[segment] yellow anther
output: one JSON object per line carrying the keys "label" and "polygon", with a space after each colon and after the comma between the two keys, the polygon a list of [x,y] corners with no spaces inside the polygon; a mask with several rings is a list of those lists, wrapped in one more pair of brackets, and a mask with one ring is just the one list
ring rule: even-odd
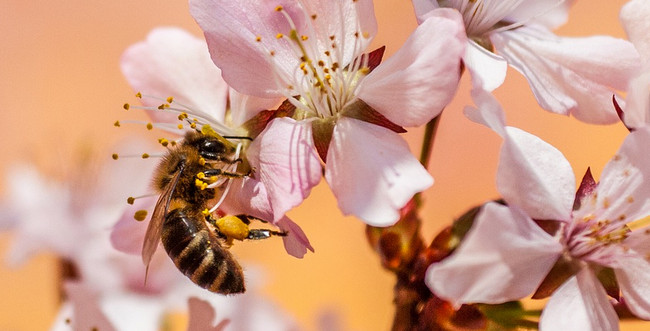
{"label": "yellow anther", "polygon": [[114,160],[118,160],[119,157],[117,153],[113,153],[112,155],[112,159]]}
{"label": "yellow anther", "polygon": [[354,35],[357,39],[359,36],[359,32],[358,31],[354,33]]}
{"label": "yellow anther", "polygon": [[261,36],[256,36],[256,40],[257,42],[261,42],[262,39]]}
{"label": "yellow anther", "polygon": [[316,20],[317,19],[317,15],[316,14],[312,14],[314,15],[311,15],[312,20]]}
{"label": "yellow anther", "polygon": [[135,95],[136,98],[142,98],[142,96],[141,92],[137,92]]}
{"label": "yellow anther", "polygon": [[275,54],[275,51],[271,51],[268,53],[272,56],[276,55]]}
{"label": "yellow anther", "polygon": [[330,51],[325,51],[324,54],[329,57],[331,55]]}
{"label": "yellow anther", "polygon": [[169,143],[169,141],[165,138],[159,138],[158,141],[163,147],[167,147]]}
{"label": "yellow anther", "polygon": [[182,124],[178,124],[177,128],[178,126],[178,129],[183,129],[183,125]]}
{"label": "yellow anther", "polygon": [[183,120],[188,118],[189,117],[187,113],[183,112],[178,115],[178,119],[182,121]]}
{"label": "yellow anther", "polygon": [[153,129],[153,125],[152,123],[148,123],[147,122],[146,127],[148,130],[152,130]]}
{"label": "yellow anther", "polygon": [[362,34],[365,39],[366,39],[370,38],[370,34],[367,32],[363,32]]}
{"label": "yellow anther", "polygon": [[171,96],[170,96],[166,99],[167,103],[172,103],[174,100],[175,99]]}
{"label": "yellow anther", "polygon": [[146,159],[150,157],[151,156],[147,153],[143,153],[141,157],[143,158],[141,159]]}
{"label": "yellow anther", "polygon": [[627,202],[629,203],[633,203],[634,201],[634,197],[632,196],[628,196],[626,199]]}
{"label": "yellow anther", "polygon": [[145,220],[147,215],[147,211],[145,210],[139,210],[134,213],[134,219],[137,221],[143,221]]}
{"label": "yellow anther", "polygon": [[115,121],[114,124],[115,127],[120,127],[120,122],[119,121]]}
{"label": "yellow anther", "polygon": [[304,35],[302,35],[301,38],[301,40],[305,41],[308,40],[308,36]]}
{"label": "yellow anther", "polygon": [[282,33],[278,33],[277,35],[276,33],[276,39],[281,39],[284,35]]}
{"label": "yellow anther", "polygon": [[130,105],[129,103],[125,103],[123,106],[123,107],[125,110],[129,110],[130,109]]}
{"label": "yellow anther", "polygon": [[332,41],[334,41],[336,37],[335,35],[331,35],[330,37],[329,35],[329,39]]}
{"label": "yellow anther", "polygon": [[133,197],[128,197],[127,199],[127,203],[131,205],[133,205],[135,200],[135,198]]}
{"label": "yellow anther", "polygon": [[170,107],[170,105],[165,103],[166,104],[162,104],[157,107],[159,110],[163,110]]}
{"label": "yellow anther", "polygon": [[176,141],[171,141],[171,145],[174,146],[176,146],[177,142],[176,144]]}
{"label": "yellow anther", "polygon": [[197,128],[196,127],[196,123],[192,122],[191,124],[190,122],[190,127],[193,129]]}
{"label": "yellow anther", "polygon": [[283,7],[280,5],[278,5],[275,9],[275,11],[279,12],[283,10]]}
{"label": "yellow anther", "polygon": [[358,72],[359,72],[364,75],[367,75],[370,71],[371,70],[367,67],[363,67],[361,68],[360,68]]}
{"label": "yellow anther", "polygon": [[610,204],[609,200],[606,197],[603,201],[603,208],[609,208]]}
{"label": "yellow anther", "polygon": [[325,64],[324,61],[320,60],[318,62],[318,66],[323,67],[324,67]]}

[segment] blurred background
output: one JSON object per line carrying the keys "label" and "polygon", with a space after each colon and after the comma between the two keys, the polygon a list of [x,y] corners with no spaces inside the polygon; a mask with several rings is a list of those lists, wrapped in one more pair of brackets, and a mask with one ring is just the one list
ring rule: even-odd
{"label": "blurred background", "polygon": [[[25,162],[36,165],[39,171],[53,179],[63,179],[76,150],[88,145],[101,154],[110,155],[112,146],[132,133],[154,139],[140,126],[113,128],[114,120],[145,119],[135,112],[125,113],[121,104],[134,101],[133,92],[122,76],[118,64],[120,55],[129,45],[142,40],[153,27],[178,25],[201,37],[201,32],[189,14],[187,1],[99,1],[75,0],[39,2],[0,0],[0,108],[2,119],[0,165],[0,192],[7,193],[7,169]],[[322,182],[304,203],[289,214],[306,233],[316,251],[298,260],[285,254],[280,241],[237,244],[232,250],[243,264],[260,265],[268,275],[262,292],[294,317],[300,326],[313,331],[323,315],[335,314],[347,330],[388,330],[393,316],[392,296],[393,277],[380,267],[378,259],[366,243],[362,221],[341,215],[327,186]],[[443,227],[470,207],[497,196],[494,183],[500,141],[494,133],[465,119],[462,114],[463,106],[470,103],[468,77],[464,77],[455,100],[444,112],[435,145],[430,169],[437,183],[424,194],[424,233],[428,240]],[[508,123],[534,133],[561,150],[570,161],[579,179],[589,166],[597,179],[604,165],[617,149],[627,132],[621,125],[591,126],[541,110],[521,75],[510,69],[506,83],[495,92],[507,112]],[[59,309],[59,264],[53,255],[41,254],[21,265],[9,269],[3,261],[14,237],[11,233],[1,233],[0,241],[0,330],[47,330]],[[571,12],[569,23],[556,32],[561,35],[574,36],[601,34],[625,37],[617,17],[624,0],[577,1]],[[416,26],[410,0],[376,0],[375,5],[379,28],[375,46],[387,45],[387,57],[396,51]],[[415,153],[419,153],[422,130],[414,128],[405,135]],[[642,330],[639,323],[624,324],[624,330]],[[42,221],[47,223],[49,210],[42,208]]]}

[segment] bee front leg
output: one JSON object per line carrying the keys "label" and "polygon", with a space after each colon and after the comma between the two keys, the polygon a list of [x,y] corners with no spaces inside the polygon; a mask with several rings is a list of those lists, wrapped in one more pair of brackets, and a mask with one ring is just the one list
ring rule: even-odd
{"label": "bee front leg", "polygon": [[224,171],[221,169],[209,169],[202,172],[209,177],[214,176],[218,177],[221,176],[231,178],[241,178],[249,176],[251,172],[244,173],[240,173]]}

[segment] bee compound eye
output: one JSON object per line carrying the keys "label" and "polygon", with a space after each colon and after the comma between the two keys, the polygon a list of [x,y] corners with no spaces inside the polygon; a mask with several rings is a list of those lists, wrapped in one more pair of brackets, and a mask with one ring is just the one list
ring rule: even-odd
{"label": "bee compound eye", "polygon": [[226,152],[226,147],[221,141],[210,139],[206,139],[200,143],[199,152],[201,156],[207,159],[217,159]]}

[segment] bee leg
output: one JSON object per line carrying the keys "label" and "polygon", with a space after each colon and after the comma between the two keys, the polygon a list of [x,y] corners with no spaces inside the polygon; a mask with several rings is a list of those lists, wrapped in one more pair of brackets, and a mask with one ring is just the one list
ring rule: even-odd
{"label": "bee leg", "polygon": [[281,231],[276,231],[265,229],[251,229],[246,239],[255,240],[267,239],[268,238],[275,235],[276,236],[287,236],[289,232]]}
{"label": "bee leg", "polygon": [[249,224],[253,221],[258,221],[262,223],[267,223],[269,222],[265,220],[260,218],[255,217],[250,215],[240,214],[241,215],[237,215],[237,217],[247,224]]}

